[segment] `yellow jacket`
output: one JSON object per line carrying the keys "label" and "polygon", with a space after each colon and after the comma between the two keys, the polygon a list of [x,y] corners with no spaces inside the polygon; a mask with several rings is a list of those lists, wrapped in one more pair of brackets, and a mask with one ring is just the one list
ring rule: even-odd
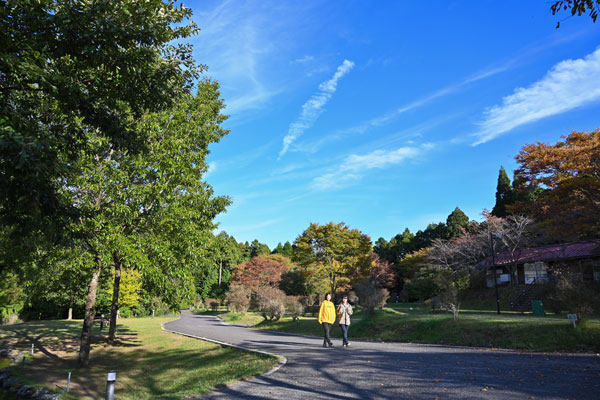
{"label": "yellow jacket", "polygon": [[321,304],[318,316],[318,320],[319,324],[326,322],[331,324],[335,323],[336,313],[334,304],[330,301],[324,300]]}

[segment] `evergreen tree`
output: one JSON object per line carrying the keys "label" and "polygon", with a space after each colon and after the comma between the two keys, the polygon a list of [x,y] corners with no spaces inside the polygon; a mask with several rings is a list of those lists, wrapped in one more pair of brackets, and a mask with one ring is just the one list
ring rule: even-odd
{"label": "evergreen tree", "polygon": [[503,218],[508,215],[507,206],[512,205],[514,201],[513,191],[512,189],[510,180],[503,166],[502,165],[499,171],[496,195],[496,202],[494,207],[492,211],[492,215]]}
{"label": "evergreen tree", "polygon": [[457,206],[455,209],[447,218],[446,224],[447,228],[446,230],[447,238],[451,238],[455,237],[460,236],[463,231],[463,229],[467,229],[469,224],[469,219],[467,215]]}

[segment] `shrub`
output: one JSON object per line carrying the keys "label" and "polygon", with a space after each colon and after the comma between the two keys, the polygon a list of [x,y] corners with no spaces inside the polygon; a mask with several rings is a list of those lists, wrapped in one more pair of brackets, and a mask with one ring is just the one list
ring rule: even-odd
{"label": "shrub", "polygon": [[452,271],[446,270],[436,276],[435,281],[439,289],[439,308],[445,311],[451,311],[453,314],[453,319],[457,320],[460,309],[461,299],[461,292],[467,289],[470,284],[470,276],[467,270]]}
{"label": "shrub", "polygon": [[304,307],[301,302],[299,296],[287,296],[284,303],[285,309],[288,315],[292,317],[293,321],[297,321],[301,315],[303,315],[304,311]]}
{"label": "shrub", "polygon": [[358,304],[359,299],[355,291],[350,291],[348,294],[348,302],[352,304]]}
{"label": "shrub", "polygon": [[585,320],[586,316],[593,313],[599,307],[598,302],[599,294],[597,284],[584,282],[577,275],[571,276],[563,274],[558,279],[553,292],[549,296],[552,301],[557,301],[563,304],[563,308],[567,310],[571,313],[577,314],[579,320]]}
{"label": "shrub", "polygon": [[128,307],[121,307],[123,308],[119,308],[119,317],[122,318],[130,318],[134,317],[134,313],[133,310]]}
{"label": "shrub", "polygon": [[418,299],[423,301],[436,295],[440,289],[436,282],[436,277],[440,274],[440,270],[437,268],[430,267],[428,268],[424,268],[418,271],[412,279],[406,281],[403,289],[406,296],[410,299]]}
{"label": "shrub", "polygon": [[361,281],[354,288],[359,300],[359,304],[364,308],[366,312],[371,314],[375,312],[375,309],[382,309],[389,297],[389,291],[384,288],[377,288],[374,283],[367,281]]}
{"label": "shrub", "polygon": [[251,292],[250,289],[240,285],[231,285],[231,286],[225,297],[226,302],[230,311],[238,313],[245,314],[250,306],[250,296]]}
{"label": "shrub", "polygon": [[262,314],[263,318],[271,320],[279,320],[285,312],[285,294],[282,290],[269,286],[259,287],[256,293],[256,298],[255,298],[258,310]]}
{"label": "shrub", "polygon": [[220,304],[220,301],[217,299],[212,299],[208,298],[204,300],[204,303],[207,310],[217,311]]}

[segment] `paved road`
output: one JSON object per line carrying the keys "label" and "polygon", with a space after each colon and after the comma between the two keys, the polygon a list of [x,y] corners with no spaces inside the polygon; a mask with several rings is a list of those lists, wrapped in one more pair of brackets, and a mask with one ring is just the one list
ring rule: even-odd
{"label": "paved road", "polygon": [[473,399],[600,399],[600,356],[587,354],[560,355],[428,345],[364,342],[353,341],[350,348],[341,348],[341,341],[334,341],[335,348],[322,349],[322,339],[318,338],[251,329],[225,324],[215,317],[194,315],[183,311],[181,319],[165,324],[165,329],[285,356],[286,364],[270,375],[221,388],[202,398],[213,399],[263,399],[267,398],[291,400],[332,399],[397,399],[401,398],[422,399],[450,398]]}

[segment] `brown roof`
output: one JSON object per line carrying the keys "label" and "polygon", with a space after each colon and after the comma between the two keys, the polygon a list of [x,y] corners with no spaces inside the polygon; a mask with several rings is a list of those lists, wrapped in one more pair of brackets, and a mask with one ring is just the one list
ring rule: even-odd
{"label": "brown roof", "polygon": [[[510,252],[503,252],[495,255],[495,265],[504,265],[514,263],[519,264],[538,261],[555,261],[559,260],[572,259],[596,257],[600,257],[600,239],[585,242],[561,244],[520,250],[511,256]],[[478,265],[485,267],[492,266],[492,261],[490,256]]]}

